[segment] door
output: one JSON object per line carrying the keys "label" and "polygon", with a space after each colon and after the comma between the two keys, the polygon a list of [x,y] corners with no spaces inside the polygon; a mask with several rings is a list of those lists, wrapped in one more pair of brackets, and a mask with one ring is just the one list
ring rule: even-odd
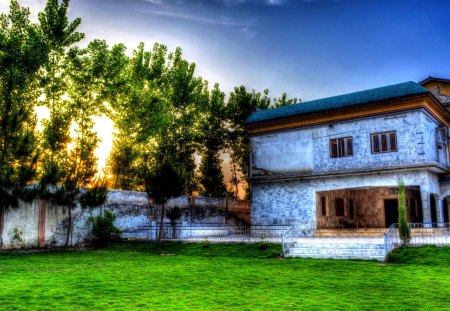
{"label": "door", "polygon": [[436,201],[433,195],[430,195],[430,206],[432,222],[433,224],[437,223],[437,218]]}
{"label": "door", "polygon": [[398,200],[396,199],[386,199],[385,201],[384,199],[385,215],[386,227],[390,227],[393,223],[397,223],[398,221]]}
{"label": "door", "polygon": [[443,208],[444,216],[444,223],[448,223],[449,221],[449,215],[447,199],[445,199],[443,203],[444,204]]}

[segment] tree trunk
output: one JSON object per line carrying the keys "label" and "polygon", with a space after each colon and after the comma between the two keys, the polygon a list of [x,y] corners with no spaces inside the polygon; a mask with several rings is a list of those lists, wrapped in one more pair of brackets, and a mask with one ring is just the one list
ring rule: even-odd
{"label": "tree trunk", "polygon": [[160,245],[160,241],[162,237],[164,226],[163,227],[164,223],[165,209],[165,204],[163,203],[161,207],[161,213],[160,228],[158,234],[157,240],[157,244],[158,246]]}
{"label": "tree trunk", "polygon": [[3,247],[3,238],[4,220],[5,208],[6,207],[2,206],[0,208],[0,251]]}
{"label": "tree trunk", "polygon": [[176,223],[172,223],[172,239],[175,239],[176,237]]}
{"label": "tree trunk", "polygon": [[72,230],[72,208],[71,204],[69,204],[68,209],[68,223],[66,239],[64,247],[65,250],[68,247],[71,234]]}

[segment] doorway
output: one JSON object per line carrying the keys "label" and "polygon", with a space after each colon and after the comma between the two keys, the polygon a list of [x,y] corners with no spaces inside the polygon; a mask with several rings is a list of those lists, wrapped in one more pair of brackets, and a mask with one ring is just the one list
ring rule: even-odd
{"label": "doorway", "polygon": [[430,208],[432,221],[433,225],[435,223],[437,223],[437,218],[436,201],[434,195],[430,195]]}
{"label": "doorway", "polygon": [[444,218],[444,223],[448,223],[449,222],[449,218],[448,203],[447,199],[445,199],[443,203],[444,204],[443,208]]}
{"label": "doorway", "polygon": [[397,223],[398,221],[398,200],[396,199],[385,199],[384,201],[385,217],[386,227],[390,227],[393,223]]}

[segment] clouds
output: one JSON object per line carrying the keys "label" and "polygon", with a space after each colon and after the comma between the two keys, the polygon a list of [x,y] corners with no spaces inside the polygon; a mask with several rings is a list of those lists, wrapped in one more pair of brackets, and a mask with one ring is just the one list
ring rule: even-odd
{"label": "clouds", "polygon": [[[31,19],[34,21],[37,21],[37,14],[45,7],[46,1],[47,0],[18,0],[19,4],[24,7],[29,7]],[[10,2],[9,0],[0,0],[0,13],[7,13],[9,12],[9,8]]]}
{"label": "clouds", "polygon": [[144,12],[155,15],[163,16],[191,21],[196,22],[208,24],[220,25],[227,26],[235,26],[239,27],[246,26],[246,24],[237,22],[230,19],[226,17],[219,17],[215,18],[198,15],[194,14],[160,10],[149,9]]}
{"label": "clouds", "polygon": [[284,4],[287,1],[285,0],[265,0],[265,2],[266,4],[276,6]]}

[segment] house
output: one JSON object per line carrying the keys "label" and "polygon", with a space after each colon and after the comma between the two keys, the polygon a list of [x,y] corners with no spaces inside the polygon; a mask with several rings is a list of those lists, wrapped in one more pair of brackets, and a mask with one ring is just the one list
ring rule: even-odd
{"label": "house", "polygon": [[450,80],[430,77],[419,83],[408,82],[261,111],[254,112],[246,121],[251,143],[251,177],[252,195],[251,218],[252,225],[285,225],[302,224],[305,235],[314,235],[317,229],[354,227],[375,228],[386,228],[398,221],[397,202],[397,179],[401,176],[406,186],[408,220],[412,223],[422,223],[426,226],[440,225],[449,221],[450,187],[450,154],[449,150],[450,104]]}

